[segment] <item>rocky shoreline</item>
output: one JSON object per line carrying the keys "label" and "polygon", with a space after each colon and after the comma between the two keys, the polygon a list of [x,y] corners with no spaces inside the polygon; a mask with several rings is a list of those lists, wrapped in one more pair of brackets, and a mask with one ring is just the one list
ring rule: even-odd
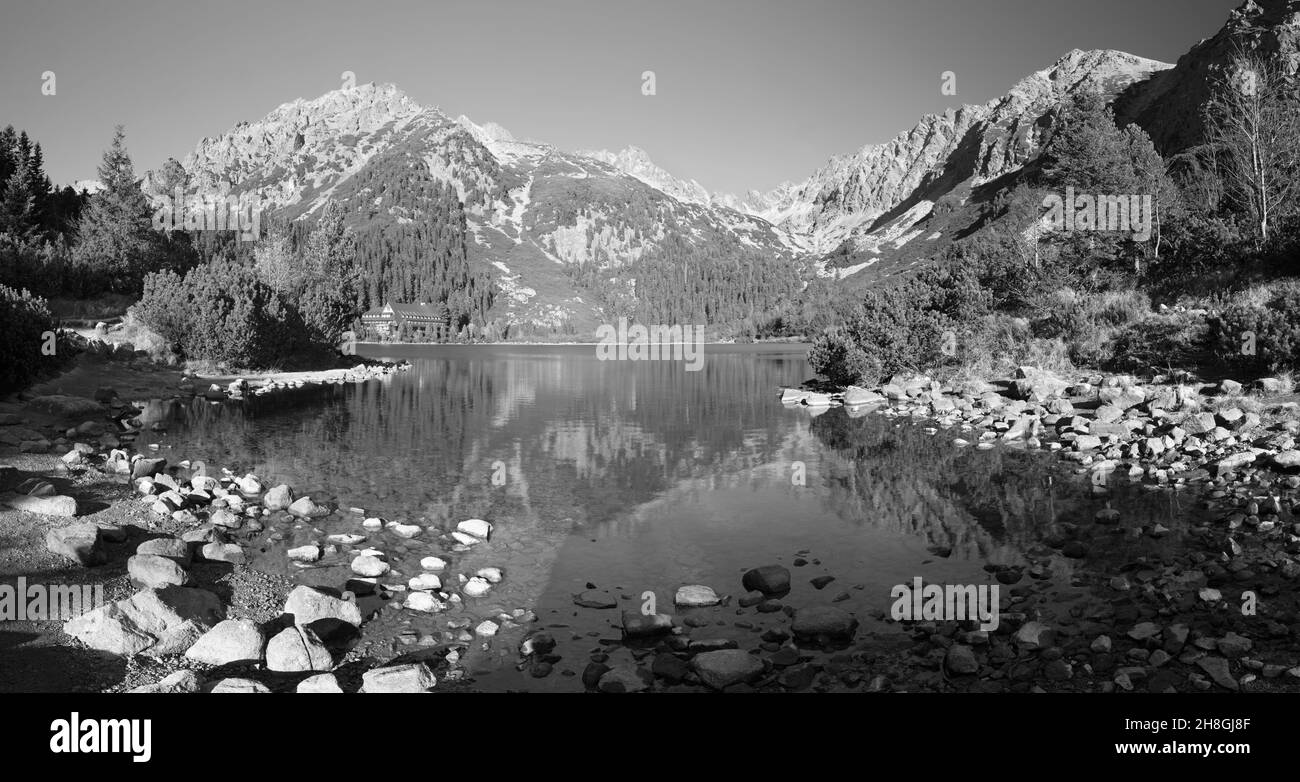
{"label": "rocky shoreline", "polygon": [[[1021,566],[985,566],[1003,589],[1000,627],[992,634],[976,629],[973,622],[905,622],[911,641],[882,662],[896,687],[988,691],[1066,690],[1091,691],[1300,690],[1300,607],[1294,593],[1300,573],[1300,526],[1294,514],[1300,505],[1300,414],[1282,379],[1265,379],[1253,384],[1259,396],[1248,396],[1242,383],[1200,384],[1187,377],[1094,376],[1069,380],[1026,366],[998,383],[943,384],[927,377],[897,377],[877,388],[783,389],[781,402],[817,413],[841,406],[849,416],[880,415],[901,419],[951,441],[953,447],[1040,449],[1063,460],[1102,498],[1122,484],[1188,497],[1187,528],[1172,552],[1153,546],[1172,532],[1162,525],[1135,523],[1109,502],[1090,521],[1050,530]],[[1078,564],[1067,601],[1060,601],[1062,589],[1051,580],[1052,562],[1063,559]],[[1132,549],[1127,561],[1099,563],[1093,552],[1119,544]]]}
{"label": "rocky shoreline", "polygon": [[[60,626],[69,643],[127,660],[127,671],[111,692],[418,692],[477,689],[465,658],[492,645],[509,645],[518,669],[537,679],[559,674],[587,691],[1156,691],[1300,689],[1300,615],[1293,591],[1300,569],[1293,507],[1300,498],[1300,463],[1292,437],[1300,428],[1292,401],[1259,402],[1230,381],[1211,387],[1108,376],[1069,381],[1027,368],[1005,382],[950,387],[926,378],[899,378],[876,389],[786,389],[781,400],[817,413],[841,405],[849,415],[887,415],[952,439],[953,447],[1040,449],[1064,459],[1098,497],[1124,482],[1192,496],[1199,507],[1173,552],[1159,547],[1174,531],[1128,521],[1122,507],[1107,507],[1088,522],[1053,529],[1015,565],[985,565],[990,580],[1002,586],[999,627],[985,632],[975,622],[908,621],[892,636],[862,631],[869,620],[891,623],[883,611],[866,617],[840,607],[856,587],[824,574],[810,580],[823,604],[797,608],[782,600],[799,586],[783,564],[752,567],[735,585],[682,584],[673,595],[671,612],[647,609],[635,593],[593,585],[573,596],[574,609],[598,617],[609,613],[615,634],[594,638],[584,660],[560,655],[558,629],[524,606],[486,616],[482,607],[509,574],[496,567],[457,568],[461,553],[492,549],[493,523],[469,518],[451,526],[382,519],[359,508],[339,508],[253,476],[134,452],[133,406],[106,388],[100,398],[23,399],[31,414],[0,413],[0,439],[34,459],[42,444],[21,430],[37,430],[69,479],[118,480],[126,490],[105,513],[119,524],[93,518],[51,523],[42,540],[47,550],[91,575],[103,567],[122,576],[108,604]],[[11,514],[82,513],[76,497],[56,491],[59,479],[5,467],[0,482]],[[296,387],[293,379],[209,385],[181,378],[176,395],[225,403]],[[389,645],[366,641],[367,624],[379,616],[436,618],[433,631],[406,630]],[[283,557],[289,574],[322,574],[323,583],[268,577],[254,567],[259,556]],[[420,572],[396,572],[389,554],[421,549]],[[1093,552],[1118,546],[1131,552],[1122,564],[1093,562]],[[1052,576],[1062,558],[1077,565],[1068,584]],[[323,382],[363,381],[399,369],[385,368]],[[819,563],[813,551],[793,552],[792,568]],[[752,643],[710,630],[721,624],[753,637]],[[353,532],[324,532],[327,519],[356,527]],[[62,424],[36,424],[37,416],[61,416]],[[1239,597],[1254,594],[1249,614]]]}

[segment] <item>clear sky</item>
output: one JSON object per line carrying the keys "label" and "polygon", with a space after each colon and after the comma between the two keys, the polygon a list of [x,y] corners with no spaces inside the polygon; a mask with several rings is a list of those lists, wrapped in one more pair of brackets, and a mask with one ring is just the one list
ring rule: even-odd
{"label": "clear sky", "polygon": [[[523,0],[436,0],[345,2],[90,0],[0,1],[0,126],[13,123],[42,143],[49,175],[59,184],[92,177],[115,124],[124,123],[137,174],[191,151],[197,142],[299,97],[311,98],[340,86],[340,72],[353,70],[358,82],[393,82],[422,105],[501,124],[513,133],[568,149],[642,147],[659,164],[680,177],[693,177],[714,192],[741,192],[805,178],[829,158],[890,137],[949,105],[985,102],[1074,48],[1111,48],[1170,62],[1223,25],[1236,0]],[[941,95],[941,73],[956,73],[957,97]],[[642,96],[642,71],[655,71],[657,95]],[[57,95],[40,93],[44,71],[55,72]]]}

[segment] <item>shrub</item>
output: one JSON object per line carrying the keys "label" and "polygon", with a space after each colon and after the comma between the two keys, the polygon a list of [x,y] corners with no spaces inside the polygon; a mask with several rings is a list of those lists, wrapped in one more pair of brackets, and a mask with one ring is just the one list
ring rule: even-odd
{"label": "shrub", "polygon": [[43,349],[47,343],[46,334],[56,331],[56,324],[43,299],[36,298],[26,290],[21,291],[0,285],[0,347],[0,367],[4,368],[0,376],[0,389],[7,391],[24,387],[45,370],[52,368],[59,357],[68,355],[68,343],[56,342],[54,356],[48,355]]}
{"label": "shrub", "polygon": [[826,330],[814,340],[808,356],[808,362],[814,371],[824,376],[833,383],[845,386],[863,383],[873,385],[881,380],[881,364],[857,345],[845,330],[837,327]]}
{"label": "shrub", "polygon": [[1257,375],[1271,373],[1297,367],[1297,350],[1300,346],[1300,282],[1288,281],[1263,290],[1262,295],[1256,291],[1249,292],[1228,306],[1210,321],[1211,339],[1215,354],[1233,369]]}
{"label": "shrub", "polygon": [[146,277],[143,295],[136,311],[141,320],[167,340],[184,359],[206,361],[233,368],[259,368],[280,365],[297,356],[308,344],[306,330],[298,313],[282,296],[260,280],[252,268],[230,261],[216,261],[190,270],[184,277],[168,270]]}

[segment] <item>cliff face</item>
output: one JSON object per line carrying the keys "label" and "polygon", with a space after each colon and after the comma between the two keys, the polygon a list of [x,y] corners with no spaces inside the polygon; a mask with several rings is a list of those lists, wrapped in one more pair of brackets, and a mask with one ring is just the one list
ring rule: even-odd
{"label": "cliff face", "polygon": [[1168,157],[1204,142],[1204,128],[1200,113],[1215,84],[1224,79],[1234,58],[1241,53],[1257,53],[1275,62],[1288,74],[1300,73],[1300,0],[1248,0],[1231,14],[1223,28],[1212,37],[1198,43],[1172,68],[1131,86],[1121,94],[1116,103],[1117,118],[1122,122],[1135,122],[1146,130],[1161,153]]}

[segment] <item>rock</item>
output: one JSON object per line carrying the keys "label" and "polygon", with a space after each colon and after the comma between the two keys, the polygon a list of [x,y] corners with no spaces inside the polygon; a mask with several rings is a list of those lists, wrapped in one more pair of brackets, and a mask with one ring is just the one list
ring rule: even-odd
{"label": "rock", "polygon": [[436,556],[430,556],[422,559],[420,563],[422,568],[432,571],[440,571],[445,569],[447,565],[446,561]]}
{"label": "rock", "polygon": [[401,693],[426,692],[436,685],[436,678],[427,663],[418,662],[375,668],[364,673],[361,693]]}
{"label": "rock", "polygon": [[286,553],[287,557],[293,561],[308,563],[313,563],[319,560],[321,556],[321,550],[318,544],[309,544],[289,549]]}
{"label": "rock", "polygon": [[191,555],[189,544],[177,538],[169,536],[149,539],[140,543],[136,550],[136,555],[144,555],[165,557],[174,561],[181,565],[190,563]]}
{"label": "rock", "polygon": [[1219,394],[1226,396],[1241,396],[1243,389],[1243,385],[1239,382],[1228,379],[1223,379],[1219,385]]}
{"label": "rock", "polygon": [[1218,657],[1204,657],[1196,661],[1197,665],[1209,676],[1214,683],[1226,689],[1233,691],[1239,690],[1239,682],[1231,675],[1228,661]]}
{"label": "rock", "polygon": [[644,691],[650,687],[649,677],[638,669],[627,665],[620,665],[609,669],[600,676],[597,688],[602,693],[634,693]]}
{"label": "rock", "polygon": [[224,508],[220,508],[212,512],[209,517],[209,522],[216,526],[228,529],[236,530],[243,526],[244,521],[242,517]]}
{"label": "rock", "polygon": [[365,577],[378,577],[384,575],[391,569],[387,563],[375,556],[369,555],[362,555],[352,560],[350,567],[355,574]]}
{"label": "rock", "polygon": [[135,479],[151,477],[162,473],[166,465],[166,458],[151,458],[139,457],[132,460],[131,465],[131,477]]}
{"label": "rock", "polygon": [[231,677],[220,681],[212,688],[211,693],[269,693],[270,689],[256,680],[245,678]]}
{"label": "rock", "polygon": [[396,523],[392,523],[390,527],[393,533],[403,538],[411,539],[419,535],[423,530],[420,526]]}
{"label": "rock", "polygon": [[1250,639],[1239,635],[1234,632],[1228,632],[1224,637],[1218,640],[1217,647],[1218,652],[1227,658],[1234,659],[1242,657],[1251,650],[1253,643]]}
{"label": "rock", "polygon": [[476,577],[483,579],[494,585],[501,583],[503,579],[503,573],[501,569],[496,567],[484,567],[476,571]]}
{"label": "rock", "polygon": [[1055,638],[1055,632],[1045,624],[1037,621],[1030,621],[1022,625],[1015,635],[1017,642],[1022,646],[1029,649],[1038,649],[1052,646]]}
{"label": "rock", "polygon": [[446,604],[434,596],[433,592],[423,591],[413,591],[406,598],[404,602],[404,607],[408,609],[428,613],[436,613],[446,610]]}
{"label": "rock", "polygon": [[92,522],[85,522],[64,527],[48,530],[46,534],[46,548],[52,553],[75,561],[85,566],[100,564],[105,561],[105,556],[99,545],[101,533],[97,525]]}
{"label": "rock", "polygon": [[597,609],[611,609],[617,607],[617,600],[611,593],[605,590],[593,589],[588,589],[574,596],[574,603],[581,607]]}
{"label": "rock", "polygon": [[671,616],[663,614],[644,615],[638,611],[625,611],[622,616],[623,634],[630,638],[639,638],[657,635],[669,632],[673,626]]}
{"label": "rock", "polygon": [[790,571],[781,565],[768,565],[749,570],[742,576],[742,585],[747,590],[761,592],[766,595],[782,595],[790,590]]}
{"label": "rock", "polygon": [[202,546],[200,553],[202,559],[212,562],[225,562],[233,565],[245,563],[246,559],[242,547],[237,544],[229,543],[212,542]]}
{"label": "rock", "polygon": [[1278,453],[1273,456],[1273,463],[1280,469],[1290,471],[1300,469],[1300,450],[1287,450]]}
{"label": "rock", "polygon": [[257,625],[249,620],[226,619],[218,623],[199,638],[185,653],[186,658],[209,665],[216,666],[231,664],[260,664],[263,659],[265,640]]}
{"label": "rock", "polygon": [[308,518],[315,518],[327,515],[330,513],[329,509],[316,503],[309,497],[304,496],[295,500],[288,506],[288,512],[297,516]]}
{"label": "rock", "polygon": [[979,664],[971,647],[961,644],[954,644],[949,647],[944,659],[944,666],[951,675],[969,675],[977,673],[979,669]]}
{"label": "rock", "polygon": [[312,629],[305,626],[293,626],[283,630],[272,638],[267,644],[265,654],[267,670],[290,673],[309,671],[329,671],[333,666],[333,657],[329,650]]}
{"label": "rock", "polygon": [[762,675],[765,669],[762,660],[757,657],[739,649],[724,649],[697,654],[692,660],[692,667],[703,682],[711,688],[720,690],[732,685],[750,681]]}
{"label": "rock", "polygon": [[459,523],[457,527],[457,531],[470,535],[481,540],[488,540],[490,536],[493,526],[487,521],[480,519],[469,519]]}
{"label": "rock", "polygon": [[321,673],[306,678],[299,682],[295,691],[299,693],[343,693],[335,675],[331,673]]}
{"label": "rock", "polygon": [[467,581],[462,587],[462,592],[469,597],[479,597],[485,594],[490,590],[492,586],[490,582],[483,578],[476,576]]}
{"label": "rock", "polygon": [[129,598],[106,605],[66,622],[63,627],[65,633],[80,640],[91,648],[125,656],[146,652],[151,655],[179,654],[184,652],[205,632],[224,618],[224,610],[217,596],[205,590],[178,586],[169,586],[159,589],[144,589]]}
{"label": "rock", "polygon": [[1212,465],[1216,476],[1231,472],[1253,463],[1257,456],[1252,452],[1247,451],[1232,454],[1219,460]]}
{"label": "rock", "polygon": [[492,637],[496,635],[499,629],[499,624],[490,620],[483,620],[475,629],[475,634],[479,636],[488,637]]}
{"label": "rock", "polygon": [[1162,634],[1161,628],[1153,622],[1141,622],[1134,626],[1127,634],[1132,640],[1142,642]]}
{"label": "rock", "polygon": [[700,585],[687,585],[678,588],[674,598],[675,605],[687,607],[704,607],[717,605],[720,601],[719,597],[711,587]]}
{"label": "rock", "polygon": [[144,586],[154,588],[170,585],[183,586],[189,582],[189,575],[175,560],[162,556],[147,554],[136,554],[128,559],[127,566],[130,577]]}
{"label": "rock", "polygon": [[38,514],[50,516],[73,517],[77,515],[78,507],[76,500],[72,497],[63,495],[45,496],[7,495],[1,501],[13,509]]}
{"label": "rock", "polygon": [[431,573],[423,573],[408,580],[408,588],[412,590],[419,591],[440,590],[442,587],[441,579],[436,575]]}
{"label": "rock", "polygon": [[835,640],[850,640],[856,632],[858,625],[857,619],[844,610],[831,607],[815,606],[796,610],[791,628],[794,635],[799,638],[813,639],[823,637]]}
{"label": "rock", "polygon": [[262,499],[262,504],[266,509],[274,511],[289,509],[295,501],[295,497],[291,487],[285,484],[280,484],[270,489]]}
{"label": "rock", "polygon": [[190,670],[180,670],[169,675],[154,684],[140,686],[127,691],[131,693],[151,694],[156,693],[196,693],[201,689],[201,683],[197,674]]}
{"label": "rock", "polygon": [[247,474],[235,482],[239,491],[246,495],[259,495],[263,490],[263,484],[255,475]]}
{"label": "rock", "polygon": [[358,605],[354,602],[336,597],[309,586],[303,585],[295,588],[287,598],[283,612],[293,616],[296,625],[309,625],[321,619],[337,620],[358,627],[362,624],[362,617]]}

